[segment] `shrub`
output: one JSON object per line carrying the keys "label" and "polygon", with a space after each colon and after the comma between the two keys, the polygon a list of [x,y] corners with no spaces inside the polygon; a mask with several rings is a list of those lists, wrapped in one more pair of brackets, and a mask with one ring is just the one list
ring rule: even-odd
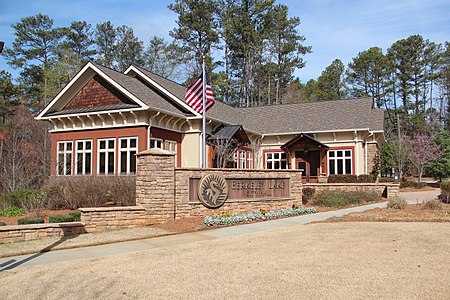
{"label": "shrub", "polygon": [[378,183],[392,183],[394,182],[394,178],[390,177],[380,177],[378,181],[380,182]]}
{"label": "shrub", "polygon": [[307,188],[303,188],[302,193],[302,203],[305,204],[310,200],[311,200],[316,191],[314,188],[306,187]]}
{"label": "shrub", "polygon": [[41,217],[27,217],[25,218],[19,219],[17,223],[18,225],[33,224],[39,224],[44,223],[44,219]]}
{"label": "shrub", "polygon": [[4,222],[0,222],[0,226],[6,226],[6,223]]}
{"label": "shrub", "polygon": [[4,209],[5,208],[14,206],[15,207],[24,208],[28,210],[32,209],[43,208],[43,194],[41,190],[18,190],[13,192],[0,196],[0,208]]}
{"label": "shrub", "polygon": [[407,201],[399,196],[397,196],[390,199],[389,198],[388,204],[388,208],[399,209],[405,209],[407,206]]}
{"label": "shrub", "polygon": [[360,183],[375,183],[377,178],[375,175],[360,175],[358,176],[357,177],[357,182]]}
{"label": "shrub", "polygon": [[440,200],[436,199],[431,199],[433,200],[429,200],[423,203],[421,207],[422,210],[428,210],[437,211],[442,210],[442,204]]}
{"label": "shrub", "polygon": [[328,207],[342,207],[370,202],[376,202],[378,199],[378,193],[374,192],[354,191],[352,192],[330,191],[322,191],[324,192],[316,193],[314,203],[316,205]]}
{"label": "shrub", "polygon": [[70,222],[74,222],[74,218],[72,216],[68,215],[51,215],[53,216],[49,216],[49,223],[59,223]]}
{"label": "shrub", "polygon": [[440,185],[441,193],[441,194],[446,196],[450,196],[450,181],[442,181]]}
{"label": "shrub", "polygon": [[405,188],[420,189],[426,187],[426,183],[405,180],[400,183],[400,188]]}
{"label": "shrub", "polygon": [[356,183],[357,181],[357,177],[356,175],[352,175],[346,174],[348,175],[336,174],[332,174],[334,175],[329,175],[329,176],[327,180],[328,183]]}
{"label": "shrub", "polygon": [[70,215],[74,220],[75,221],[80,221],[81,217],[81,212],[69,212],[68,215]]}
{"label": "shrub", "polygon": [[51,177],[45,185],[44,189],[46,197],[47,208],[52,209],[61,209],[59,208],[76,209],[82,207],[94,207],[105,206],[106,202],[111,202],[118,206],[124,206],[135,205],[135,176],[74,176],[72,177]]}
{"label": "shrub", "polygon": [[8,207],[10,208],[6,208],[0,211],[0,217],[11,217],[20,216],[24,214],[25,214],[25,210],[21,208],[15,207]]}

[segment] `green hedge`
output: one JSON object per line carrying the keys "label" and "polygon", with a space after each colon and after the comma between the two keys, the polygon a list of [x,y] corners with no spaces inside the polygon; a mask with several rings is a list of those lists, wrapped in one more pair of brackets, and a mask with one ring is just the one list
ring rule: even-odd
{"label": "green hedge", "polygon": [[0,222],[0,226],[6,226],[6,223],[4,222]]}
{"label": "green hedge", "polygon": [[75,221],[80,221],[81,217],[81,212],[69,212],[68,215],[72,217],[74,220]]}
{"label": "green hedge", "polygon": [[74,222],[74,218],[72,216],[68,215],[51,215],[53,216],[49,216],[49,223],[59,223],[70,222]]}
{"label": "green hedge", "polygon": [[446,196],[450,196],[450,181],[442,181],[440,185],[441,193],[442,194]]}
{"label": "green hedge", "polygon": [[329,175],[327,183],[372,183],[376,182],[376,176],[372,175],[358,175],[360,176],[355,175],[345,174],[346,175],[339,174],[335,174],[333,175]]}
{"label": "green hedge", "polygon": [[380,196],[375,192],[371,192],[355,191],[351,192],[333,191],[323,191],[315,194],[313,203],[315,205],[329,207],[344,207],[348,206],[361,204],[369,202],[376,202]]}
{"label": "green hedge", "polygon": [[39,224],[44,223],[44,219],[41,217],[27,217],[25,218],[19,219],[17,223],[18,225],[33,224]]}
{"label": "green hedge", "polygon": [[421,182],[409,181],[405,181],[407,180],[400,182],[400,188],[405,188],[420,189],[426,187],[426,183]]}

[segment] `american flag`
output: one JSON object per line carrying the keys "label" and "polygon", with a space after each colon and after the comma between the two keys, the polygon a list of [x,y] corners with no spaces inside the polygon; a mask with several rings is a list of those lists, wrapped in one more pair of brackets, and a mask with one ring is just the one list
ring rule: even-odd
{"label": "american flag", "polygon": [[[203,113],[203,98],[202,100],[203,92],[203,74],[201,74],[199,78],[194,81],[187,89],[185,96],[185,100],[188,105],[192,107],[195,111],[199,113]],[[206,96],[205,107],[206,105],[205,111],[208,111],[215,103],[213,93],[208,75],[206,74]]]}

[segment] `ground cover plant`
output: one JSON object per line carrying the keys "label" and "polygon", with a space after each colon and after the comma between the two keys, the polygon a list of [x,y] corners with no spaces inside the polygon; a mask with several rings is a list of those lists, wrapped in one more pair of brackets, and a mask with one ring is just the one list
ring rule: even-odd
{"label": "ground cover plant", "polygon": [[285,209],[270,211],[261,210],[246,214],[234,213],[228,212],[220,214],[216,214],[213,216],[208,216],[204,218],[204,222],[206,226],[228,225],[258,220],[263,220],[274,219],[284,217],[288,217],[310,213],[314,213],[316,212],[315,208],[302,206],[298,208],[293,208]]}
{"label": "ground cover plant", "polygon": [[15,207],[13,206],[14,207],[9,207],[4,209],[0,211],[0,217],[11,217],[20,216],[25,214],[25,210],[22,208]]}

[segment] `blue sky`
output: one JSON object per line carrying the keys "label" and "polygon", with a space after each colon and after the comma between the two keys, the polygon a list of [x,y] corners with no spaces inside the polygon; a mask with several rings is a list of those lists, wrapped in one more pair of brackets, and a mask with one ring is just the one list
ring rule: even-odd
{"label": "blue sky", "polygon": [[[425,38],[438,43],[450,41],[450,0],[431,0],[427,1],[411,0],[374,0],[366,1],[310,0],[297,1],[293,0],[277,0],[276,3],[286,4],[289,8],[290,16],[298,16],[302,20],[298,31],[307,38],[305,44],[312,46],[312,53],[305,56],[306,67],[294,72],[303,82],[317,78],[320,74],[334,59],[339,58],[346,64],[360,52],[377,45],[385,51],[393,42],[415,34],[420,34]],[[166,7],[173,1],[150,0],[78,0],[74,1],[58,0],[0,0],[0,40],[6,42],[6,46],[10,46],[14,38],[11,24],[19,22],[21,18],[41,13],[49,15],[55,22],[55,26],[66,26],[75,20],[84,20],[93,25],[109,20],[116,26],[127,25],[133,28],[137,36],[146,43],[151,35],[156,35],[169,38],[169,31],[176,26],[177,15]],[[6,63],[4,58],[0,56],[0,68],[16,74]]]}

